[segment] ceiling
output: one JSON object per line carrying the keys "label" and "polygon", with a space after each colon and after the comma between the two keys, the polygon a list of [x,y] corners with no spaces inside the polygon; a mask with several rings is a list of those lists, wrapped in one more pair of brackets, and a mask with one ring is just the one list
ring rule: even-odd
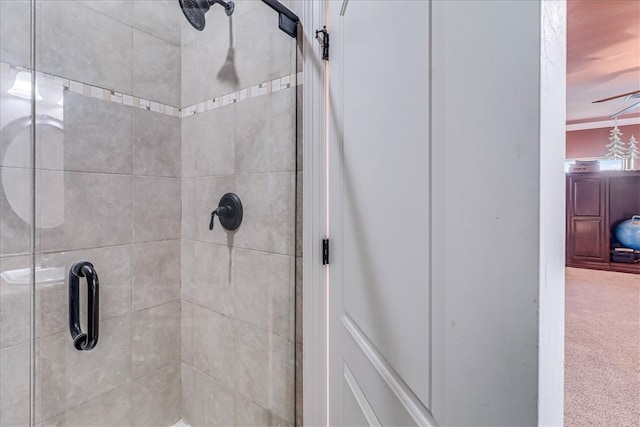
{"label": "ceiling", "polygon": [[[593,105],[592,101],[634,91],[640,91],[640,0],[568,0],[567,104],[567,124],[608,120],[609,116],[640,100],[632,99],[626,101],[622,98]],[[620,116],[620,118],[633,117],[640,117],[640,109],[636,109],[633,113]]]}

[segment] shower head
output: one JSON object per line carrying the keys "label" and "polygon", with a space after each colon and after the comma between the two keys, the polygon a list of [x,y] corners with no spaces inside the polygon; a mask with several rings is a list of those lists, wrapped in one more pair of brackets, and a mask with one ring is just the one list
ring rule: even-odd
{"label": "shower head", "polygon": [[179,0],[181,8],[186,18],[189,22],[196,30],[201,31],[205,28],[205,14],[209,9],[211,5],[217,3],[221,5],[225,8],[226,15],[229,16],[234,12],[234,4],[232,1],[226,2],[222,0]]}
{"label": "shower head", "polygon": [[205,26],[205,13],[208,11],[209,7],[207,0],[179,0],[181,8],[186,18],[193,27],[201,32]]}

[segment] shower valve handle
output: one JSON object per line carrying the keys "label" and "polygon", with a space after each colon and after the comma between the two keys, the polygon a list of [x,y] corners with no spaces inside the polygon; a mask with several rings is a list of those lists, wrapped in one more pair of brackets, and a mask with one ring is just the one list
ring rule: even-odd
{"label": "shower valve handle", "polygon": [[225,218],[233,216],[232,211],[233,213],[232,207],[230,206],[220,206],[214,210],[211,214],[211,218],[209,226],[209,230],[213,230],[214,226],[215,218],[216,214],[219,217]]}

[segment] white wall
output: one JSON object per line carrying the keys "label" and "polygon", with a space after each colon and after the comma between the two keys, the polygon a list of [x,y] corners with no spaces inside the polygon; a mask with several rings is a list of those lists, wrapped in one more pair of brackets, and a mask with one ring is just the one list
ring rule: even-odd
{"label": "white wall", "polygon": [[451,1],[433,2],[432,70],[433,228],[433,287],[434,311],[433,413],[440,425],[509,425],[562,424],[563,249],[564,187],[561,176],[564,153],[564,64],[565,58],[564,3],[553,5],[536,1]]}

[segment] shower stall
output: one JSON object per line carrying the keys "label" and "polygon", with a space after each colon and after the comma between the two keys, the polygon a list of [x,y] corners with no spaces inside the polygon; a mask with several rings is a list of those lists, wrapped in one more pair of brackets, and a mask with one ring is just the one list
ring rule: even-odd
{"label": "shower stall", "polygon": [[301,181],[298,101],[302,87],[296,29],[296,1],[104,0],[0,0],[0,426],[51,426],[292,425],[300,423],[300,370],[295,369],[301,346],[300,313],[295,309],[301,286]]}

